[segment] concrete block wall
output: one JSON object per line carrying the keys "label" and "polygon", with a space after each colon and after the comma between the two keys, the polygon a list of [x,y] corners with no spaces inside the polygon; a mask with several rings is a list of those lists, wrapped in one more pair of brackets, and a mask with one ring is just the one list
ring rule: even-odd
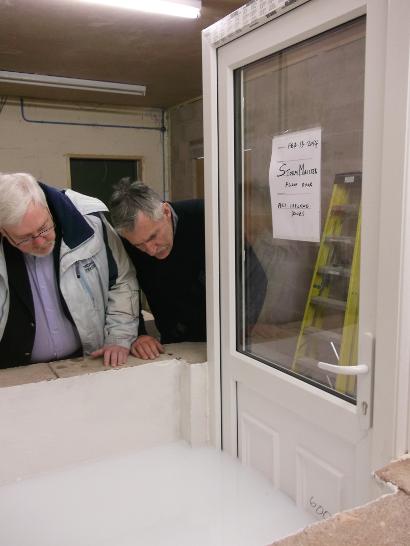
{"label": "concrete block wall", "polygon": [[[163,178],[163,154],[161,126],[162,122],[162,111],[157,109],[122,107],[61,103],[28,99],[24,99],[24,114],[26,119],[23,118],[18,99],[8,98],[7,102],[0,112],[0,172],[29,172],[42,181],[57,187],[70,187],[70,157],[79,157],[121,159],[139,158],[142,162],[143,181],[161,193],[165,182]],[[150,130],[126,128],[131,126],[140,127],[150,127]]]}
{"label": "concrete block wall", "polygon": [[202,97],[196,100],[182,104],[172,108],[168,111],[170,132],[170,155],[171,159],[170,178],[170,200],[177,200],[192,199],[199,196],[196,193],[196,175],[194,159],[203,156],[203,124],[202,107],[203,109]]}

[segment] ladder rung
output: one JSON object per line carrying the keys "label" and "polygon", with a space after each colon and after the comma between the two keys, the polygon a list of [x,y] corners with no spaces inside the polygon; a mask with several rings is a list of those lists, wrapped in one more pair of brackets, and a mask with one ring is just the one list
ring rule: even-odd
{"label": "ladder rung", "polygon": [[311,301],[315,304],[340,310],[345,310],[346,306],[346,302],[341,300],[319,296],[315,296],[317,297],[312,297]]}
{"label": "ladder rung", "polygon": [[313,327],[308,327],[304,329],[304,333],[319,339],[329,342],[335,342],[340,344],[342,340],[342,335],[338,333],[331,330],[324,330],[319,328]]}
{"label": "ladder rung", "polygon": [[339,266],[323,266],[318,269],[318,273],[339,276],[349,277],[350,275],[351,269],[347,267]]}
{"label": "ladder rung", "polygon": [[329,243],[337,243],[350,244],[354,244],[355,240],[355,237],[349,236],[342,236],[330,235],[332,236],[327,236],[325,237],[325,241]]}
{"label": "ladder rung", "polygon": [[346,214],[357,213],[359,209],[359,205],[357,204],[342,204],[340,205],[335,205],[332,207],[332,211],[335,212],[341,212]]}
{"label": "ladder rung", "polygon": [[340,173],[336,174],[334,183],[337,184],[346,184],[348,188],[349,187],[353,187],[353,184],[357,184],[361,183],[362,179],[362,173],[360,172],[351,172],[349,173]]}

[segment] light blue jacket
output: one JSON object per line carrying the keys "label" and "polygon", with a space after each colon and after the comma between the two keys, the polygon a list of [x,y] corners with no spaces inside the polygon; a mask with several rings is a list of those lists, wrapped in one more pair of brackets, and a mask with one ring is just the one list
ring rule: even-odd
{"label": "light blue jacket", "polygon": [[[84,352],[87,354],[108,344],[116,344],[129,348],[133,340],[137,337],[139,310],[138,286],[135,271],[118,236],[102,214],[107,208],[101,201],[70,190],[63,191],[41,184],[56,223],[60,227],[62,235],[59,257],[59,284],[62,295],[80,336]],[[8,317],[10,296],[3,246],[1,242],[0,251],[0,338],[2,337]]]}

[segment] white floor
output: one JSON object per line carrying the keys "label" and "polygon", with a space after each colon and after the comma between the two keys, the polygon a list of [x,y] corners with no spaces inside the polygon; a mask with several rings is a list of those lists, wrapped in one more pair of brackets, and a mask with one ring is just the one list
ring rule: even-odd
{"label": "white floor", "polygon": [[0,546],[263,546],[304,526],[312,521],[311,516],[300,512],[288,497],[273,490],[266,480],[234,459],[211,448],[191,448],[182,442],[108,460],[86,464],[0,487]]}

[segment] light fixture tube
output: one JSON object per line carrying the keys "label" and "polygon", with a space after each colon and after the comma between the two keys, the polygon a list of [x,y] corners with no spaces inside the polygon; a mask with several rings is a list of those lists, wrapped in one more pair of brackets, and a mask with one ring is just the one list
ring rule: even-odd
{"label": "light fixture tube", "polygon": [[130,9],[152,13],[169,15],[195,19],[200,16],[201,4],[201,0],[83,0],[84,2],[114,7]]}
{"label": "light fixture tube", "polygon": [[72,78],[37,74],[8,71],[0,71],[0,83],[23,84],[45,87],[52,87],[57,88],[110,93],[132,95],[145,96],[146,90],[146,86],[140,85],[103,81]]}

